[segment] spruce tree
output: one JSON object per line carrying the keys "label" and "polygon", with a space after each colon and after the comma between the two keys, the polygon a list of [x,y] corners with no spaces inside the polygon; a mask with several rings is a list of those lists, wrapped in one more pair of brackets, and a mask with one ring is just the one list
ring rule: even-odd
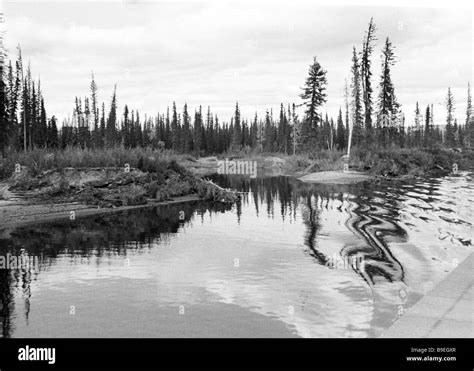
{"label": "spruce tree", "polygon": [[241,122],[240,111],[239,106],[237,101],[236,104],[233,123],[232,144],[232,149],[235,150],[240,150],[242,143],[242,137]]}
{"label": "spruce tree", "polygon": [[326,102],[326,88],[327,84],[326,71],[321,66],[316,57],[314,57],[313,62],[309,67],[308,76],[305,81],[304,87],[302,88],[303,92],[300,96],[302,99],[306,108],[305,114],[311,125],[316,126],[320,118],[318,112],[319,107]]}
{"label": "spruce tree", "polygon": [[280,114],[278,126],[278,149],[279,151],[283,151],[283,153],[288,154],[288,121],[285,110],[283,104],[284,103],[281,103],[280,110]]}
{"label": "spruce tree", "polygon": [[[4,80],[5,70],[5,53],[3,43],[3,34],[0,30],[0,151],[3,157],[5,157],[5,153],[8,142],[8,133],[7,108],[8,104],[7,97],[7,88]],[[3,21],[3,16],[0,12],[0,23],[4,22]]]}
{"label": "spruce tree", "polygon": [[465,142],[467,147],[470,148],[474,145],[474,128],[473,124],[474,114],[472,110],[472,99],[470,83],[468,82],[467,100],[466,117],[465,130],[466,128]]}
{"label": "spruce tree", "polygon": [[381,75],[380,79],[377,118],[377,122],[382,131],[382,142],[385,144],[393,144],[394,131],[396,130],[396,118],[398,113],[399,107],[395,94],[394,86],[391,77],[391,68],[395,63],[394,47],[387,36],[382,53],[382,62]]}
{"label": "spruce tree", "polygon": [[41,127],[40,134],[39,143],[41,147],[46,147],[47,137],[47,127],[48,123],[47,122],[47,117],[45,108],[44,99],[41,95],[40,98],[40,108],[39,123],[40,129]]}
{"label": "spruce tree", "polygon": [[446,122],[445,135],[445,142],[447,146],[454,146],[454,129],[453,125],[454,117],[454,98],[450,88],[448,88],[448,92],[447,94],[445,103],[447,112]]}
{"label": "spruce tree", "polygon": [[293,150],[293,155],[296,155],[296,152],[299,144],[301,140],[301,124],[295,111],[296,111],[296,106],[293,102],[292,108],[291,115],[290,114],[292,124],[291,135]]}
{"label": "spruce tree", "polygon": [[57,121],[55,116],[51,116],[53,117],[49,120],[49,136],[48,134],[49,141],[49,145],[47,145],[51,148],[57,148],[59,144]]}
{"label": "spruce tree", "polygon": [[100,143],[99,144],[102,149],[105,145],[106,131],[105,112],[105,104],[106,103],[102,102],[102,106],[100,123],[99,132],[99,139]]}
{"label": "spruce tree", "polygon": [[17,117],[19,94],[20,93],[21,81],[18,71],[14,71],[14,69],[11,60],[8,67],[6,87],[7,101],[8,104],[7,109],[7,136],[9,144],[14,148],[17,148],[18,142],[18,122]]}
{"label": "spruce tree", "polygon": [[272,116],[268,110],[266,112],[264,128],[264,135],[265,139],[264,144],[264,150],[267,152],[273,152],[274,150],[274,132],[273,127]]}
{"label": "spruce tree", "polygon": [[172,139],[173,135],[172,133],[170,117],[169,112],[169,107],[168,105],[167,110],[165,122],[165,137],[164,135],[165,148],[169,149],[172,148]]}
{"label": "spruce tree", "polygon": [[91,99],[91,110],[93,126],[92,129],[92,138],[93,146],[97,148],[100,147],[100,140],[99,117],[99,113],[98,98],[97,93],[98,95],[98,89],[97,85],[95,81],[93,71],[91,77],[90,89]]}
{"label": "spruce tree", "polygon": [[414,111],[415,117],[415,127],[414,129],[415,133],[414,144],[417,146],[421,144],[421,117],[420,113],[419,104],[420,103],[416,102],[415,113]]}
{"label": "spruce tree", "polygon": [[316,57],[314,57],[313,62],[310,66],[304,87],[302,88],[303,92],[300,97],[303,101],[303,105],[306,107],[302,130],[303,142],[306,149],[314,148],[318,143],[318,123],[322,122],[318,111],[321,105],[327,101],[326,90],[327,82],[326,71],[321,66]]}
{"label": "spruce tree", "polygon": [[212,153],[214,150],[215,143],[214,142],[214,127],[213,116],[211,112],[210,106],[208,106],[206,117],[206,135],[204,143],[205,143],[205,149],[207,153]]}
{"label": "spruce tree", "polygon": [[180,150],[180,130],[175,102],[173,102],[172,114],[171,125],[171,135],[172,133],[171,147],[173,150],[178,151]]}
{"label": "spruce tree", "polygon": [[187,104],[185,103],[183,110],[183,122],[181,138],[182,142],[181,145],[181,149],[183,153],[188,153],[191,151],[192,145],[191,120],[191,119],[188,113]]}
{"label": "spruce tree", "polygon": [[339,150],[342,150],[345,146],[345,140],[344,125],[342,115],[342,110],[340,107],[337,120],[336,133],[336,145]]}
{"label": "spruce tree", "polygon": [[140,117],[139,111],[137,109],[136,114],[136,120],[134,124],[135,145],[135,147],[143,147],[143,132]]}
{"label": "spruce tree", "polygon": [[375,41],[377,40],[375,36],[376,28],[373,18],[371,18],[368,29],[365,35],[362,51],[361,62],[361,76],[363,95],[365,127],[368,144],[371,142],[372,132],[372,105],[373,107],[371,80],[372,75],[371,68],[371,58],[373,51]]}
{"label": "spruce tree", "polygon": [[107,119],[106,130],[106,146],[109,148],[113,147],[116,143],[116,136],[117,114],[117,109],[116,88],[115,84],[111,102],[109,114]]}
{"label": "spruce tree", "polygon": [[204,126],[202,111],[202,106],[199,106],[199,109],[195,114],[193,139],[194,141],[194,149],[197,155],[197,156],[201,156],[201,153],[204,149],[204,143],[205,139],[204,132],[205,127]]}
{"label": "spruce tree", "polygon": [[430,108],[429,104],[426,108],[425,119],[424,139],[424,146],[427,147],[431,146],[432,130],[431,122],[432,118],[432,113],[430,109]]}
{"label": "spruce tree", "polygon": [[351,81],[351,95],[352,103],[351,101],[352,117],[352,145],[359,145],[362,140],[363,119],[362,106],[361,76],[360,69],[360,65],[357,53],[355,47],[353,47],[353,51],[351,72],[352,76]]}
{"label": "spruce tree", "polygon": [[130,148],[131,146],[130,133],[131,135],[130,122],[128,105],[125,105],[124,110],[123,118],[122,133],[122,142],[125,148]]}

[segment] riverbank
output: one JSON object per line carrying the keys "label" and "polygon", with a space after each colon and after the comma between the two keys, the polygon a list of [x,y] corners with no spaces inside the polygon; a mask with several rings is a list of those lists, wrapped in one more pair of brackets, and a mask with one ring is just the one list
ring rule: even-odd
{"label": "riverbank", "polygon": [[280,153],[265,153],[240,151],[204,157],[197,157],[190,154],[178,154],[170,150],[159,150],[148,148],[127,149],[120,147],[108,149],[92,149],[70,148],[54,151],[43,149],[36,149],[27,153],[21,152],[9,153],[5,159],[0,158],[0,181],[8,179],[15,171],[18,165],[28,168],[34,176],[52,169],[77,168],[123,168],[127,165],[145,172],[162,172],[170,164],[177,164],[195,176],[200,177],[213,174],[218,171],[219,161],[242,161],[255,162],[259,173],[300,177],[317,172],[330,171],[342,172],[346,163],[349,171],[365,173],[374,176],[380,176],[388,178],[412,178],[428,176],[443,176],[453,172],[453,165],[457,164],[458,170],[474,170],[474,151],[468,150],[440,148],[410,149],[401,148],[379,149],[354,148],[349,159],[344,151],[332,150],[322,150],[308,154],[287,155]]}
{"label": "riverbank", "polygon": [[[119,150],[116,155],[124,157],[118,160],[109,158],[111,151],[83,151],[74,149],[62,153],[46,154],[39,151],[21,155],[23,162],[14,163],[14,170],[3,167],[3,174],[11,173],[9,177],[0,182],[0,229],[26,223],[69,217],[72,212],[82,216],[131,208],[197,200],[201,200],[231,204],[238,200],[239,196],[236,192],[222,188],[211,182],[196,176],[175,161],[176,159],[159,152],[150,153],[146,158],[143,151],[132,151],[127,155]],[[92,163],[100,165],[118,164],[123,161],[123,166],[87,167]]]}
{"label": "riverbank", "polygon": [[418,302],[406,311],[406,313],[381,336],[387,338],[474,338],[473,312],[474,304],[474,278],[472,274],[474,266],[474,253],[472,253],[430,292],[429,292]]}
{"label": "riverbank", "polygon": [[[400,149],[372,151],[355,150],[348,160],[341,151],[322,151],[312,155],[253,154],[239,153],[199,158],[184,154],[178,155],[168,150],[136,149],[126,150],[119,147],[105,150],[70,148],[63,151],[50,152],[40,149],[25,153],[12,154],[0,162],[0,173],[4,179],[0,184],[0,225],[12,224],[11,219],[19,217],[34,222],[43,216],[49,218],[57,211],[59,217],[73,209],[88,210],[112,209],[136,206],[155,205],[161,202],[173,202],[176,198],[187,197],[213,201],[234,203],[239,194],[222,188],[202,178],[218,172],[220,162],[253,163],[258,174],[291,176],[307,182],[330,184],[351,184],[381,177],[387,179],[409,179],[427,176],[442,176],[455,172],[454,163],[460,171],[472,169],[474,161],[474,153],[442,149],[425,151]],[[20,198],[22,203],[20,215],[5,211],[5,201],[17,202]],[[34,208],[41,204],[39,213]]]}
{"label": "riverbank", "polygon": [[60,170],[50,170],[39,176],[34,177],[29,174],[27,169],[21,169],[20,173],[16,173],[6,182],[0,183],[0,230],[10,229],[23,225],[60,219],[71,220],[81,217],[134,209],[139,208],[202,200],[230,204],[235,202],[238,198],[238,194],[230,190],[223,189],[211,182],[194,177],[190,175],[180,176],[176,173],[171,173],[166,176],[161,174],[165,180],[161,183],[155,179],[158,175],[151,173],[145,173],[136,169],[130,169],[126,172],[122,169],[111,168],[105,169],[79,169],[67,168]]}
{"label": "riverbank", "polygon": [[343,151],[320,151],[314,154],[286,155],[274,153],[260,154],[235,153],[189,160],[184,160],[179,163],[195,174],[202,176],[216,173],[219,166],[219,161],[233,161],[243,163],[255,163],[258,173],[268,175],[282,175],[308,179],[321,179],[322,183],[338,182],[342,181],[346,184],[364,179],[366,180],[378,177],[389,179],[409,179],[444,176],[460,170],[474,170],[474,152],[444,149],[387,149],[370,151],[356,148],[349,159]]}
{"label": "riverbank", "polygon": [[202,200],[197,194],[178,197],[165,201],[150,200],[144,205],[124,206],[109,208],[91,207],[93,206],[74,202],[66,203],[55,201],[56,202],[36,203],[16,197],[10,201],[0,201],[0,236],[7,231],[21,226],[58,220],[70,221],[75,219],[94,215],[98,215],[147,207],[154,207],[164,205],[168,205]]}

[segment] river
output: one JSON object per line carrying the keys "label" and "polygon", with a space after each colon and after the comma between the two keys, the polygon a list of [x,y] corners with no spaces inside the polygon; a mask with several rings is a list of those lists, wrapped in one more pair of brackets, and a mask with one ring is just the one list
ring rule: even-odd
{"label": "river", "polygon": [[[63,220],[0,231],[0,256],[16,259],[18,264],[0,267],[0,315],[1,337],[378,337],[473,250],[474,181],[470,172],[454,176],[405,182],[385,181],[339,186],[305,184],[293,178],[280,176],[261,176],[257,177],[214,175],[213,180],[222,186],[234,188],[242,192],[242,200],[235,206],[198,202],[147,208],[73,220]],[[30,263],[20,265],[20,258]]]}

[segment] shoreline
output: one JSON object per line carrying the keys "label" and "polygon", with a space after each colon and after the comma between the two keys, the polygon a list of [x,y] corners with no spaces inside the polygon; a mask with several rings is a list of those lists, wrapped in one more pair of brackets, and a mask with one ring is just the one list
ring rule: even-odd
{"label": "shoreline", "polygon": [[444,338],[461,337],[474,338],[474,330],[472,309],[474,304],[474,279],[472,272],[474,265],[474,252],[471,252],[454,270],[416,303],[407,310],[405,314],[379,337],[384,338]]}
{"label": "shoreline", "polygon": [[[369,177],[368,179],[381,178],[392,180],[402,180],[422,178],[427,176],[436,177],[454,174],[458,171],[474,171],[474,152],[467,150],[461,153],[445,149],[433,150],[421,150],[399,149],[392,151],[357,151],[349,157],[339,152],[322,152],[315,157],[303,154],[289,155],[278,153],[257,154],[247,153],[224,154],[217,156],[211,156],[190,160],[183,160],[180,164],[197,176],[205,176],[216,173],[220,162],[228,160],[240,162],[256,163],[258,171],[270,174],[288,176],[299,178],[320,173],[328,172],[327,177],[332,174],[357,174]],[[325,180],[324,184],[331,181]]]}
{"label": "shoreline", "polygon": [[[176,197],[169,200],[161,201],[150,199],[147,204],[122,206],[111,208],[100,208],[75,202],[69,203],[54,203],[54,202],[39,204],[32,204],[25,200],[19,203],[16,201],[0,203],[0,235],[7,230],[30,224],[35,224],[53,221],[62,219],[71,220],[93,215],[98,215],[136,209],[183,203],[185,202],[204,201],[196,194]],[[71,212],[74,211],[74,219],[71,219]]]}
{"label": "shoreline", "polygon": [[[38,177],[17,178],[18,174],[13,174],[10,179],[0,183],[0,231],[31,223],[37,223],[65,218],[69,219],[71,211],[75,211],[77,217],[96,215],[133,209],[193,201],[209,201],[207,189],[198,190],[186,189],[192,193],[186,195],[185,192],[176,195],[159,192],[137,197],[137,202],[105,205],[89,203],[80,197],[67,199],[53,195],[48,199],[41,199],[34,190],[18,193],[10,187],[16,182],[21,185],[38,179]],[[239,161],[252,161],[257,164],[258,173],[270,176],[285,176],[292,177],[306,183],[321,184],[349,185],[361,182],[385,180],[400,181],[422,178],[423,165],[416,162],[410,162],[408,167],[403,168],[407,173],[384,173],[389,167],[386,162],[378,168],[363,169],[368,162],[360,160],[358,165],[354,156],[349,171],[343,171],[345,160],[338,156],[331,158],[310,159],[306,156],[300,155],[295,156],[278,154],[258,155],[246,154],[234,155],[230,154],[222,158]],[[72,174],[70,182],[74,182],[73,186],[81,188],[87,181],[105,192],[116,190],[121,198],[133,197],[130,192],[135,188],[125,188],[123,180],[124,174],[113,174],[114,170],[122,172],[122,168],[100,168],[83,166],[75,168],[52,169],[44,171],[40,177],[48,177],[48,186],[52,188],[57,187],[58,183]],[[196,159],[188,157],[180,160],[179,166],[187,171],[190,177],[202,183],[203,177],[217,173],[219,161],[224,161],[220,156],[209,156]],[[431,167],[440,170],[437,174],[425,173],[426,176],[441,176],[451,173],[446,167],[449,162],[445,158],[443,170],[436,161],[431,163]],[[147,177],[150,173],[141,173],[133,168],[129,174],[133,185],[139,179]],[[217,198],[221,200],[221,195],[229,191],[221,188],[211,182],[207,182],[220,193]],[[406,156],[395,156],[392,164],[399,164],[406,160]],[[185,179],[181,176],[175,183],[177,188]],[[140,182],[145,189],[149,181],[148,178]],[[108,183],[112,183],[117,180],[115,188],[106,187]],[[55,172],[61,173],[61,177],[55,176]]]}
{"label": "shoreline", "polygon": [[340,185],[354,184],[371,180],[372,180],[376,177],[372,174],[359,172],[350,171],[346,172],[328,171],[322,171],[308,174],[298,178],[298,180],[306,183],[321,184],[342,184]]}

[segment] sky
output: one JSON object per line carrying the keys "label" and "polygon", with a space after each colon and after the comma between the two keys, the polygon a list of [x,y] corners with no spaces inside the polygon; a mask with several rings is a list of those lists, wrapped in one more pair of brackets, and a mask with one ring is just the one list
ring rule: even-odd
{"label": "sky", "polygon": [[209,106],[224,121],[230,120],[237,100],[243,117],[252,119],[256,111],[262,117],[269,108],[278,116],[280,104],[301,103],[299,95],[314,55],[327,72],[327,102],[320,111],[336,118],[340,106],[344,107],[345,78],[349,81],[353,45],[360,50],[369,19],[373,16],[377,29],[377,41],[372,61],[374,74],[372,84],[377,96],[381,61],[380,54],[386,36],[391,38],[398,61],[391,71],[396,93],[409,125],[413,122],[415,103],[419,102],[423,112],[427,104],[433,104],[436,123],[442,123],[446,115],[444,103],[447,90],[450,86],[456,101],[455,115],[460,123],[465,121],[467,83],[473,81],[473,10],[460,7],[456,1],[444,2],[452,8],[426,7],[400,6],[346,5],[326,5],[321,1],[159,1],[4,1],[0,2],[0,11],[4,13],[6,34],[5,45],[12,58],[16,58],[16,47],[20,43],[24,61],[29,61],[35,78],[40,78],[48,116],[56,115],[60,120],[72,114],[75,96],[88,96],[92,70],[99,89],[99,100],[109,105],[115,83],[120,111],[126,103],[130,109],[139,110],[141,116],[165,112],[174,100],[179,108],[186,102],[191,113],[202,104],[204,110]]}

